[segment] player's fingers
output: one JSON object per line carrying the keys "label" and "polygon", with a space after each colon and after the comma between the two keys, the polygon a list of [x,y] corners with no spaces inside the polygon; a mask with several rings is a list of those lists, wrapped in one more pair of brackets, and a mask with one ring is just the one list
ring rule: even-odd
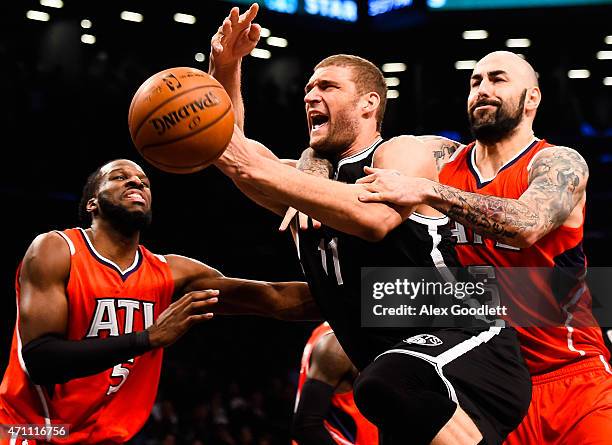
{"label": "player's fingers", "polygon": [[238,7],[234,7],[230,10],[229,19],[233,25],[237,24],[240,18],[239,9]]}
{"label": "player's fingers", "polygon": [[205,301],[211,298],[215,298],[219,296],[219,291],[210,289],[209,290],[193,291],[186,294],[182,299],[182,304],[180,305],[180,309],[183,310],[193,302],[200,301]]}
{"label": "player's fingers", "polygon": [[252,22],[252,21],[256,16],[258,12],[259,6],[257,3],[253,3],[248,10],[244,12],[240,18],[242,23],[243,22]]}
{"label": "player's fingers", "polygon": [[305,214],[301,212],[299,212],[298,215],[299,224],[299,228],[302,230],[307,230],[308,228],[308,219],[309,219],[308,215]]}
{"label": "player's fingers", "polygon": [[196,301],[197,300],[204,300],[213,297],[217,297],[219,294],[219,290],[215,289],[205,289],[207,290],[203,290],[193,291],[189,293],[192,297],[192,300]]}
{"label": "player's fingers", "polygon": [[370,192],[372,193],[363,194],[359,196],[359,200],[362,202],[382,202],[387,201],[386,196],[384,193],[376,192]]}
{"label": "player's fingers", "polygon": [[384,171],[384,169],[372,167],[366,166],[364,166],[364,172],[367,174],[371,174]]}
{"label": "player's fingers", "polygon": [[[377,173],[373,173],[358,179],[356,182],[357,183],[362,184],[371,183],[375,181],[377,177]],[[366,167],[364,168],[369,168],[367,167]]]}
{"label": "player's fingers", "polygon": [[251,41],[257,41],[260,39],[261,33],[261,26],[258,24],[252,24],[248,33],[247,36]]}
{"label": "player's fingers", "polygon": [[223,35],[223,37],[226,37],[230,35],[232,31],[232,25],[231,21],[227,18],[223,21],[221,32]]}
{"label": "player's fingers", "polygon": [[317,221],[319,220],[313,219],[312,218],[313,227],[314,229],[318,229],[322,226],[321,222]]}
{"label": "player's fingers", "polygon": [[192,293],[188,293],[184,295],[179,299],[171,304],[170,307],[174,310],[178,312],[180,312],[184,311],[187,306],[193,301],[193,296],[190,294]]}
{"label": "player's fingers", "polygon": [[190,314],[202,313],[202,312],[218,302],[218,297],[213,297],[203,301],[192,301],[185,309],[186,312]]}
{"label": "player's fingers", "polygon": [[279,231],[285,231],[297,213],[297,210],[292,207],[289,207],[279,227]]}
{"label": "player's fingers", "polygon": [[207,290],[203,291],[193,291],[186,294],[178,300],[171,305],[178,311],[185,311],[189,306],[192,302],[197,301],[204,300],[209,298],[218,296],[218,290]]}
{"label": "player's fingers", "polygon": [[197,314],[191,315],[187,318],[187,322],[189,326],[204,321],[212,319],[214,315],[213,313],[207,313],[203,314]]}
{"label": "player's fingers", "polygon": [[211,49],[212,49],[214,56],[223,52],[223,46],[221,42],[222,35],[220,33],[216,33],[211,40]]}

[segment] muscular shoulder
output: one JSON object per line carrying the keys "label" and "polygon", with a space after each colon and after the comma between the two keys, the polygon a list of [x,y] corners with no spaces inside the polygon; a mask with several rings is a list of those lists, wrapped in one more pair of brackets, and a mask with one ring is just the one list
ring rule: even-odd
{"label": "muscular shoulder", "polygon": [[558,186],[566,186],[573,190],[583,190],[586,186],[589,174],[588,165],[582,156],[576,150],[569,147],[561,146],[552,146],[544,149],[538,152],[532,159],[528,167],[529,175],[529,182],[532,183],[537,180],[546,179],[546,183],[551,182]]}
{"label": "muscular shoulder", "polygon": [[201,262],[191,258],[174,254],[164,255],[171,271],[177,291],[183,291],[188,284],[198,279],[207,278],[218,278],[223,276],[219,271]]}
{"label": "muscular shoulder", "polygon": [[70,269],[70,249],[66,241],[56,232],[47,232],[36,237],[32,242],[27,250],[22,263],[22,277],[36,281],[57,280],[63,280],[68,277]]}
{"label": "muscular shoulder", "polygon": [[409,135],[401,135],[389,139],[383,142],[376,150],[374,157],[375,160],[380,159],[397,152],[405,154],[414,152],[418,153],[424,150],[425,144],[415,136]]}
{"label": "muscular shoulder", "polygon": [[433,180],[437,179],[437,171],[435,161],[428,146],[417,137],[408,135],[403,135],[392,138],[380,145],[377,149],[374,155],[373,162],[373,167],[399,170],[403,175],[428,178]]}
{"label": "muscular shoulder", "polygon": [[334,333],[323,336],[316,344],[311,355],[311,362],[308,377],[322,381],[335,387],[350,374],[356,374],[356,370],[339,343]]}

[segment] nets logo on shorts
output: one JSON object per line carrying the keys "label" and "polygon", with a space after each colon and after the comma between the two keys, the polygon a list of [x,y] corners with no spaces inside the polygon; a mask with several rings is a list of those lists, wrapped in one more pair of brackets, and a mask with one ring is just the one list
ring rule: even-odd
{"label": "nets logo on shorts", "polygon": [[430,334],[420,334],[403,340],[403,342],[410,344],[414,344],[424,346],[438,346],[442,344],[442,340],[435,336]]}

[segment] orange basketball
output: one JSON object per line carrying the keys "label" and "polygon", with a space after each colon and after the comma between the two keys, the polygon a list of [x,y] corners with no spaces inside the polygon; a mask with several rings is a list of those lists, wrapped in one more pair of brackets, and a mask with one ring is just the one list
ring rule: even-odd
{"label": "orange basketball", "polygon": [[134,95],[129,110],[128,121],[131,137],[139,153],[151,164],[164,171],[174,173],[191,173],[201,170],[210,164],[221,155],[227,146],[233,133],[234,115],[230,98],[220,83],[205,72],[190,67],[178,67],[162,71],[152,76],[143,83]]}

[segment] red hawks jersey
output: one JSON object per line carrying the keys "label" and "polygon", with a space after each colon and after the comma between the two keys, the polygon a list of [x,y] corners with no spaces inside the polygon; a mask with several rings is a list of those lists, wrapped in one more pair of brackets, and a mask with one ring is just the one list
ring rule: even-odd
{"label": "red hawks jersey", "polygon": [[[355,404],[352,391],[344,393],[336,393],[332,396],[330,413],[324,421],[325,427],[329,432],[334,441],[340,445],[378,445],[378,429],[362,415]],[[326,321],[316,328],[313,332],[306,345],[302,356],[300,373],[296,398],[295,409],[298,406],[303,385],[306,381],[310,366],[311,354],[318,341],[326,335],[334,333]],[[292,445],[298,445],[294,440]]]}
{"label": "red hawks jersey", "polygon": [[[21,355],[21,341],[18,330],[19,312],[13,337],[9,364],[0,387],[0,424],[69,424],[69,438],[50,438],[51,443],[71,444],[124,443],[137,433],[148,418],[156,396],[162,361],[163,349],[157,349],[114,366],[98,374],[47,387],[36,385],[30,380]],[[66,289],[68,304],[68,325],[66,339],[73,340],[120,335],[143,330],[152,325],[161,312],[169,306],[174,290],[174,283],[170,269],[164,257],[153,254],[140,245],[132,265],[123,271],[115,264],[98,253],[83,229],[69,229],[58,233],[67,241],[71,256],[70,273]],[[20,288],[16,282],[17,304],[19,308]]]}
{"label": "red hawks jersey", "polygon": [[[523,356],[532,375],[546,373],[587,357],[599,356],[602,362],[609,360],[609,353],[604,344],[600,329],[595,327],[572,327],[570,323],[580,317],[581,326],[597,326],[590,311],[591,298],[589,292],[582,292],[579,300],[572,300],[570,309],[549,298],[546,304],[556,305],[555,311],[568,311],[564,325],[557,327],[517,327]],[[563,267],[586,268],[587,261],[582,248],[583,224],[575,228],[560,226],[528,248],[516,248],[497,241],[480,236],[461,224],[454,222],[455,227],[452,232],[457,242],[456,249],[461,265],[489,265],[497,267],[534,267],[546,268]],[[483,178],[476,165],[474,143],[459,149],[440,172],[440,182],[465,191],[517,200],[528,189],[528,177],[532,159],[539,152],[553,146],[544,140],[534,138],[498,171],[494,178]],[[542,288],[542,294],[553,293]],[[527,301],[525,310],[529,310]]]}

